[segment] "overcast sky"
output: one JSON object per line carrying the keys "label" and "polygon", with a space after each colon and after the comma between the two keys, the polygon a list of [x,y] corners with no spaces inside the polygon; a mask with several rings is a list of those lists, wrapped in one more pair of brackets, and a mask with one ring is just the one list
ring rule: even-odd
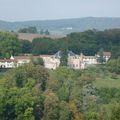
{"label": "overcast sky", "polygon": [[55,19],[72,18],[89,17],[89,16],[96,17],[120,17],[120,0],[0,0],[0,20],[13,21],[19,21],[34,20],[38,20]]}

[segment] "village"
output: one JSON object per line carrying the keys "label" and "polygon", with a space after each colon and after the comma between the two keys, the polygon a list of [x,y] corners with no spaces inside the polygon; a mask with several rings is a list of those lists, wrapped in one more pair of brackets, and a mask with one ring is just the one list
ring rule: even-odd
{"label": "village", "polygon": [[[52,55],[46,55],[32,56],[28,54],[27,55],[13,56],[12,56],[8,59],[4,58],[6,59],[0,59],[0,66],[1,70],[3,68],[13,68],[21,66],[25,64],[27,64],[31,62],[31,56],[34,59],[42,58],[44,63],[44,67],[48,69],[52,69],[54,70],[60,66],[61,52],[62,51],[58,51],[56,54]],[[97,54],[93,56],[86,56],[82,53],[79,54],[81,55],[76,54],[71,51],[69,51],[68,54],[67,62],[67,66],[72,69],[84,69],[88,67],[89,66],[93,65],[100,64],[98,60],[99,57],[101,57]],[[107,62],[110,58],[111,57],[111,53],[109,52],[103,52],[103,58],[105,59],[104,64],[107,63]]]}

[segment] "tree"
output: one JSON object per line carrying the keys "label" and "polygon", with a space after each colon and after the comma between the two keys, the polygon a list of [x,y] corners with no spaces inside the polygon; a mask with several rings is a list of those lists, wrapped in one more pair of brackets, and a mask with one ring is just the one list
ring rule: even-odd
{"label": "tree", "polygon": [[102,63],[106,62],[104,57],[103,56],[103,52],[104,52],[103,48],[101,48],[98,53],[99,57],[97,59],[98,62],[102,64]]}
{"label": "tree", "polygon": [[24,114],[25,120],[35,120],[35,119],[33,115],[33,108],[30,108],[26,109]]}
{"label": "tree", "polygon": [[44,34],[44,30],[42,28],[40,31],[41,36],[42,35]]}
{"label": "tree", "polygon": [[119,113],[120,109],[120,105],[115,105],[112,110],[111,115],[111,120],[120,120],[120,114]]}
{"label": "tree", "polygon": [[44,32],[46,36],[47,35],[50,35],[50,31],[49,33],[48,29]]}
{"label": "tree", "polygon": [[0,32],[0,54],[2,58],[10,58],[11,55],[17,55],[21,52],[20,43],[20,42],[15,34],[12,34],[4,32]]}
{"label": "tree", "polygon": [[65,51],[62,51],[62,54],[60,60],[60,66],[67,66],[67,59],[68,57],[66,49]]}
{"label": "tree", "polygon": [[87,120],[99,120],[99,116],[100,117],[98,113],[96,112],[88,112],[86,115]]}
{"label": "tree", "polygon": [[53,93],[51,91],[47,91],[45,96],[46,96],[44,107],[45,108],[44,112],[44,116],[43,120],[59,120],[59,100],[57,96]]}
{"label": "tree", "polygon": [[77,108],[77,107],[74,101],[70,101],[69,104],[69,109],[71,112],[71,120],[84,120],[83,115]]}
{"label": "tree", "polygon": [[54,40],[50,38],[37,38],[33,40],[32,43],[32,52],[34,55],[45,54],[55,54],[58,50],[59,52],[58,43],[57,45],[57,40]]}
{"label": "tree", "polygon": [[71,120],[72,114],[71,116],[71,112],[69,108],[69,104],[64,101],[61,101],[60,105],[59,116],[60,116],[59,120]]}
{"label": "tree", "polygon": [[[41,120],[43,116],[44,106],[44,99],[43,95],[40,91],[40,90],[36,88],[36,87],[38,83],[36,79],[33,78],[36,76],[33,76],[32,71],[34,70],[38,72],[39,72],[34,65],[29,65],[31,64],[16,68],[7,73],[7,74],[4,79],[4,83],[2,84],[0,84],[0,120],[29,120],[27,119],[34,120]],[[40,74],[41,79],[44,78],[42,75],[44,76],[45,72],[43,70],[43,74]],[[10,83],[12,84],[9,84]]]}
{"label": "tree", "polygon": [[114,72],[118,74],[120,73],[120,58],[116,59],[110,59],[112,60],[108,61],[107,66],[109,71]]}
{"label": "tree", "polygon": [[22,28],[17,31],[20,33],[38,33],[37,28],[35,27],[29,27],[27,28]]}
{"label": "tree", "polygon": [[31,53],[32,47],[32,45],[30,41],[26,40],[22,40],[20,41],[21,45],[21,52],[24,53]]}
{"label": "tree", "polygon": [[67,38],[64,42],[64,44],[62,44],[60,50],[61,48],[61,53],[60,66],[67,66],[68,52],[68,43]]}
{"label": "tree", "polygon": [[33,58],[32,61],[34,65],[39,65],[44,66],[44,62],[42,58]]}
{"label": "tree", "polygon": [[27,78],[24,72],[26,72],[21,68],[22,69],[18,68],[20,69],[16,70],[15,77],[16,86],[19,87],[23,87],[27,82]]}
{"label": "tree", "polygon": [[37,85],[35,86],[40,90],[45,91],[46,90],[47,82],[49,79],[49,74],[45,68],[41,66],[38,65],[34,67],[32,73],[31,72],[31,77],[36,80]]}

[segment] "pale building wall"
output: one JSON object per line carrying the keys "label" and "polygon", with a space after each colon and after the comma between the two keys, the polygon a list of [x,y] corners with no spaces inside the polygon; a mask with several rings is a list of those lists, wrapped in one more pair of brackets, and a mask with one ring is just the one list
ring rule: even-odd
{"label": "pale building wall", "polygon": [[108,60],[109,60],[111,56],[102,56],[104,57],[106,62],[108,62]]}
{"label": "pale building wall", "polygon": [[97,60],[95,56],[85,56],[81,53],[80,55],[70,56],[68,56],[68,65],[70,68],[77,69],[85,69],[87,65],[97,64]]}
{"label": "pale building wall", "polygon": [[18,59],[17,63],[17,67],[22,66],[22,65],[30,63],[30,59]]}
{"label": "pale building wall", "polygon": [[45,68],[51,69],[55,69],[59,67],[60,63],[60,59],[58,58],[57,58],[50,56],[46,56],[44,57],[40,57],[43,59]]}
{"label": "pale building wall", "polygon": [[[97,57],[99,57],[98,55],[92,56],[85,56],[81,53],[80,55],[77,55],[73,53],[72,54],[68,54],[68,65],[70,68],[77,69],[84,69],[88,66],[86,65],[98,64],[97,59]],[[0,67],[7,68],[12,68],[21,66],[25,64],[30,63],[31,59],[27,56],[28,57],[24,56],[18,56],[14,58],[12,55],[11,58],[8,60],[7,61],[3,59],[3,60],[0,61]],[[51,69],[55,69],[59,67],[60,65],[60,57],[56,57],[55,55],[40,55],[42,56],[37,56],[38,58],[41,57],[43,59],[45,68]],[[106,55],[106,56],[103,57],[106,59],[106,63],[110,58],[111,56]]]}
{"label": "pale building wall", "polygon": [[14,62],[10,62],[6,63],[6,68],[14,68],[15,66]]}
{"label": "pale building wall", "polygon": [[68,66],[71,68],[76,69],[80,69],[81,65],[80,67],[80,57],[79,56],[73,57],[75,56],[68,56]]}
{"label": "pale building wall", "polygon": [[5,61],[7,62],[0,62],[0,68],[14,68],[15,67],[14,62],[9,62]]}
{"label": "pale building wall", "polygon": [[83,59],[83,62],[87,64],[97,64],[97,59],[95,58],[90,58],[88,57],[87,59],[87,57]]}

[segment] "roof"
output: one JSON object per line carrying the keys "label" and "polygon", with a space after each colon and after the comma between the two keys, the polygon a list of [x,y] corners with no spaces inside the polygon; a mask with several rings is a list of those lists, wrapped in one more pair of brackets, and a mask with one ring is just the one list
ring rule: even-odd
{"label": "roof", "polygon": [[18,59],[16,60],[21,59],[25,59],[36,58],[40,58],[40,56],[36,56],[28,55],[24,55],[20,56],[14,56],[14,59]]}
{"label": "roof", "polygon": [[68,51],[68,55],[71,56],[76,56],[76,54],[74,52],[70,51]]}
{"label": "roof", "polygon": [[59,51],[53,55],[40,55],[40,57],[51,57],[60,58],[61,56],[61,51]]}
{"label": "roof", "polygon": [[0,62],[18,62],[16,60],[10,59],[0,59]]}
{"label": "roof", "polygon": [[54,55],[40,55],[40,57],[52,57]]}
{"label": "roof", "polygon": [[111,56],[111,52],[103,52],[103,56]]}
{"label": "roof", "polygon": [[57,58],[61,58],[61,51],[58,51],[55,55],[54,53],[54,57]]}
{"label": "roof", "polygon": [[14,56],[14,59],[30,59],[30,56]]}
{"label": "roof", "polygon": [[8,59],[0,59],[0,62],[17,62],[19,60],[31,60],[29,59],[33,57],[34,58],[40,58],[40,56],[34,56],[26,55],[22,55],[20,56],[15,56],[11,59],[12,58]]}
{"label": "roof", "polygon": [[83,58],[91,58],[92,59],[97,57],[95,56],[83,56]]}

